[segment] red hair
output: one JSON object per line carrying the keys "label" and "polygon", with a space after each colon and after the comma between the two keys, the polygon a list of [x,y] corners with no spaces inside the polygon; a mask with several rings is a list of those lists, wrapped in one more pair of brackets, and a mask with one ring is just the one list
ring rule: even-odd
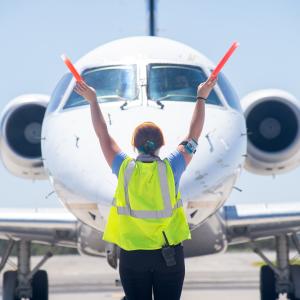
{"label": "red hair", "polygon": [[138,149],[138,151],[143,152],[149,154],[154,154],[157,149],[158,149],[165,144],[163,134],[161,130],[155,123],[151,122],[144,122],[135,128],[132,138],[132,145]]}

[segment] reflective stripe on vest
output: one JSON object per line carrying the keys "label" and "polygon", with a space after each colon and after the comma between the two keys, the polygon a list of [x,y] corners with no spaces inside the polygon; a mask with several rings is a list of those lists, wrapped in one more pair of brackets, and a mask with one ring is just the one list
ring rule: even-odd
{"label": "reflective stripe on vest", "polygon": [[123,215],[127,215],[138,218],[145,219],[147,218],[156,219],[171,217],[174,210],[183,206],[182,200],[178,199],[174,207],[172,207],[168,185],[168,181],[167,176],[166,167],[164,162],[160,160],[157,160],[158,166],[159,175],[161,192],[163,200],[164,206],[164,210],[135,210],[131,209],[128,192],[129,181],[134,170],[135,165],[135,161],[133,160],[128,163],[128,164],[125,170],[124,175],[124,185],[125,199],[126,205],[125,207],[116,205],[116,199],[114,199],[113,204],[117,208],[118,214]]}

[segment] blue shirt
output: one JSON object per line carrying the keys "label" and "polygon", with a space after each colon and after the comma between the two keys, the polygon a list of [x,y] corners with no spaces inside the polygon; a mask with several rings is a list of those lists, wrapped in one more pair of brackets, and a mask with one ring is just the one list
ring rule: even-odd
{"label": "blue shirt", "polygon": [[[185,170],[186,167],[186,163],[184,157],[180,151],[176,150],[170,154],[167,158],[171,166],[174,176],[176,190],[176,194],[178,192],[178,188],[181,176]],[[118,176],[119,170],[122,163],[127,157],[127,155],[123,152],[119,152],[121,153],[116,154],[113,161],[112,166],[112,172],[117,176]]]}

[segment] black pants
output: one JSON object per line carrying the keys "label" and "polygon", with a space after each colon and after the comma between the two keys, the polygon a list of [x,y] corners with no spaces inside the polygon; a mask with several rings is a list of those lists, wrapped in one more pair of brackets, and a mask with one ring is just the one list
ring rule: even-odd
{"label": "black pants", "polygon": [[176,260],[176,265],[168,268],[162,256],[161,250],[142,250],[126,251],[121,248],[120,255],[120,263],[119,267],[120,277],[126,297],[126,300],[152,300],[152,292],[153,290],[154,300],[178,300],[180,299],[185,273],[185,269],[183,247],[182,245],[175,246]]}

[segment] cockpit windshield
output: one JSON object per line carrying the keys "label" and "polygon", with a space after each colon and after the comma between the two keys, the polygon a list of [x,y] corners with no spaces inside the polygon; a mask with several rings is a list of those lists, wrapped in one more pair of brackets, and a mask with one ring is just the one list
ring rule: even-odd
{"label": "cockpit windshield", "polygon": [[236,110],[242,112],[242,109],[240,103],[239,98],[233,87],[232,87],[230,83],[226,78],[222,72],[220,72],[220,74],[218,76],[218,83],[221,90],[226,100],[231,107]]}
{"label": "cockpit windshield", "polygon": [[[138,95],[138,91],[136,83],[136,67],[131,65],[127,66],[109,66],[91,69],[86,70],[82,75],[83,78],[87,84],[91,86],[96,90],[97,98],[99,103],[107,102],[120,101],[128,101],[137,99]],[[73,90],[64,107],[67,108],[79,106],[87,104],[87,102],[83,97],[76,93]]]}
{"label": "cockpit windshield", "polygon": [[[172,101],[195,102],[196,100],[197,88],[199,84],[207,79],[206,75],[200,67],[189,66],[185,65],[165,64],[151,64],[148,68],[148,99],[156,101]],[[206,102],[207,103],[217,105],[222,105],[215,91],[213,89]]]}

